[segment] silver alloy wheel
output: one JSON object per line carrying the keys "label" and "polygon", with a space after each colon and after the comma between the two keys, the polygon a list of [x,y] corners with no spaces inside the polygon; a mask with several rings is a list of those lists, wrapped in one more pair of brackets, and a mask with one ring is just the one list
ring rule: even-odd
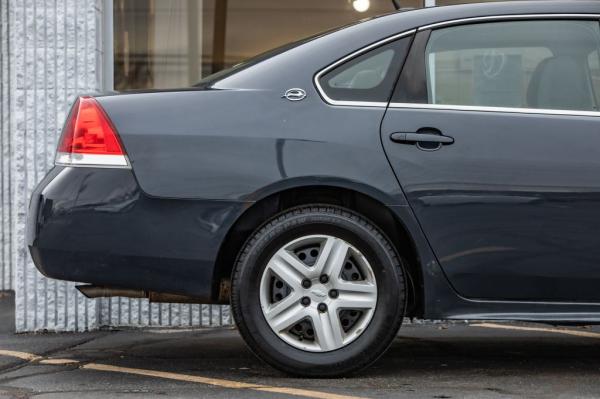
{"label": "silver alloy wheel", "polygon": [[271,329],[282,339],[289,344],[299,349],[314,352],[326,352],[340,349],[358,338],[366,329],[375,311],[377,302],[377,288],[375,276],[372,269],[364,255],[354,247],[342,239],[326,235],[312,235],[297,239],[287,244],[277,251],[269,261],[263,273],[260,284],[260,301],[263,314]]}

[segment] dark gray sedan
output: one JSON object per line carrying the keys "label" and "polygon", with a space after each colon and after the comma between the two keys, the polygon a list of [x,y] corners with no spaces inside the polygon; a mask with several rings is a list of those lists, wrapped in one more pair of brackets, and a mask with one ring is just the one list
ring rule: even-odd
{"label": "dark gray sedan", "polygon": [[562,323],[600,323],[600,3],[596,1],[537,1],[470,5],[401,12],[372,19],[282,48],[210,77],[189,89],[82,97],[74,104],[59,144],[55,166],[32,195],[27,239],[36,265],[47,276],[86,283],[79,288],[88,297],[116,296],[145,297],[157,302],[229,303],[242,336],[257,355],[284,372],[305,376],[334,376],[358,370],[374,362],[388,347],[405,317],[429,319],[504,319]]}

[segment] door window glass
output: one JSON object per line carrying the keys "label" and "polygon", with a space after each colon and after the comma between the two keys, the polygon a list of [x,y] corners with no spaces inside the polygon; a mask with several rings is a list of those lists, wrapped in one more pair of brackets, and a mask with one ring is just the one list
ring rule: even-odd
{"label": "door window glass", "polygon": [[588,60],[588,64],[589,66],[592,85],[594,93],[594,97],[597,105],[600,107],[600,49],[591,53]]}
{"label": "door window glass", "polygon": [[595,87],[600,87],[600,61],[598,54],[600,39],[600,24],[590,21],[558,21],[530,21],[485,23],[447,28],[433,31],[426,49],[426,77],[429,104],[593,111],[598,109]]}

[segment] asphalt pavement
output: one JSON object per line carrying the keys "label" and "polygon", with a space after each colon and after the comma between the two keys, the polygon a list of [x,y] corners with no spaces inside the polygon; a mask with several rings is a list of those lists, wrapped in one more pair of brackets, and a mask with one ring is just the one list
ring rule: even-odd
{"label": "asphalt pavement", "polygon": [[261,363],[248,350],[235,329],[162,330],[158,329],[109,331],[75,334],[31,334],[15,335],[9,332],[0,332],[0,398],[149,398],[153,397],[200,398],[298,398],[343,399],[370,398],[600,398],[600,328],[560,328],[531,324],[479,323],[448,323],[444,324],[405,324],[389,351],[372,367],[352,377],[326,380],[290,378]]}

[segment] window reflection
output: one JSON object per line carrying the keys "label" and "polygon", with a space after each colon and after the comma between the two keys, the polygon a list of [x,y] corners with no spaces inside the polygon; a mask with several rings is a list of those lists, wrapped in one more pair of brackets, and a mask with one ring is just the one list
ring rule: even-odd
{"label": "window reflection", "polygon": [[[360,19],[391,12],[394,8],[391,0],[370,0],[366,11],[359,13],[351,0],[122,0],[114,0],[114,81],[116,90],[183,87],[193,84],[203,77],[238,63],[268,50],[335,27],[345,25]],[[402,7],[422,7],[422,0],[401,0]],[[365,7],[363,1],[359,6]]]}
{"label": "window reflection", "polygon": [[[206,76],[276,47],[365,18],[394,11],[392,0],[156,0],[114,0],[114,84],[116,90],[186,87]],[[402,8],[421,8],[424,0],[398,0]],[[436,0],[437,6],[478,2],[482,0]]]}

